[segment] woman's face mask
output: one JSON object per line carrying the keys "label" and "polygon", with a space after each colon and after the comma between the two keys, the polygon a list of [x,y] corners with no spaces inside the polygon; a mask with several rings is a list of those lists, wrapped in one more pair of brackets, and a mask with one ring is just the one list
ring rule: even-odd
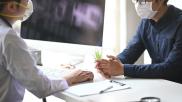
{"label": "woman's face mask", "polygon": [[32,15],[33,11],[33,4],[31,0],[29,0],[28,3],[27,7],[23,16],[21,20],[24,21],[26,20]]}
{"label": "woman's face mask", "polygon": [[150,1],[146,1],[144,0],[140,2],[135,1],[137,0],[132,0],[135,5],[135,8],[138,15],[142,18],[147,19],[151,19],[155,16],[158,11],[154,11],[152,8],[152,1],[148,2]]}
{"label": "woman's face mask", "polygon": [[[25,21],[26,20],[32,15],[33,11],[33,4],[31,0],[29,0],[27,6],[24,5],[16,2],[15,3],[24,8],[25,8],[25,11],[23,15],[18,15],[16,16],[3,13],[0,13],[1,17],[2,16],[13,18],[20,18],[21,21]],[[0,2],[1,3],[8,3],[6,2]]]}

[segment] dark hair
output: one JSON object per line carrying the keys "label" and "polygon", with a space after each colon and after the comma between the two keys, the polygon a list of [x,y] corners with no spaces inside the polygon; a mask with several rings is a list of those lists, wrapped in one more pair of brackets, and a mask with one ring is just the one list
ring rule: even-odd
{"label": "dark hair", "polygon": [[7,2],[12,1],[21,2],[21,0],[0,0],[0,13],[1,12],[6,4],[2,3],[1,2]]}

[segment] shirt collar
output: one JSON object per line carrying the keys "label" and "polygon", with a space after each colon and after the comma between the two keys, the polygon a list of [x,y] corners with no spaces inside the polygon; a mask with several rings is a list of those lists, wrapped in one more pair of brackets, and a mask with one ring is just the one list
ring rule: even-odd
{"label": "shirt collar", "polygon": [[160,18],[158,22],[156,22],[152,20],[150,20],[151,23],[156,29],[161,30],[165,27],[173,20],[175,15],[172,15],[171,12],[174,12],[174,6],[170,5],[169,7],[168,5],[168,9],[164,15]]}
{"label": "shirt collar", "polygon": [[0,16],[0,20],[1,18],[6,24],[8,26],[12,28],[12,25],[2,16]]}

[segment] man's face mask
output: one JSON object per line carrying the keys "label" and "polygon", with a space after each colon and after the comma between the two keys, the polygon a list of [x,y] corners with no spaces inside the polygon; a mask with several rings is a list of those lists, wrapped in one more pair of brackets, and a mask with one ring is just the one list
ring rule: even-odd
{"label": "man's face mask", "polygon": [[[2,16],[4,16],[14,18],[20,18],[21,21],[25,21],[26,20],[32,15],[33,11],[33,4],[31,0],[29,0],[27,6],[24,5],[20,3],[16,2],[13,2],[20,6],[26,9],[24,14],[23,15],[15,16],[7,14],[1,13],[0,14]],[[6,2],[0,2],[1,3],[8,3]]]}
{"label": "man's face mask", "polygon": [[131,1],[135,4],[135,8],[138,15],[142,18],[147,19],[151,19],[155,16],[158,11],[153,11],[152,6],[152,1],[140,0],[136,1],[138,0],[133,0]]}

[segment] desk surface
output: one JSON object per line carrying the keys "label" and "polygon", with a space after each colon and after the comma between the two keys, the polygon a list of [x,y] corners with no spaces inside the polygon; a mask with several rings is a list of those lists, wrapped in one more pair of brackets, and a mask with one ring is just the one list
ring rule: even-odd
{"label": "desk surface", "polygon": [[[64,100],[67,102],[134,102],[138,101],[143,97],[157,97],[161,99],[161,102],[182,102],[182,84],[180,84],[173,82],[161,79],[120,79],[121,81],[131,87],[131,89],[116,91],[100,94],[82,97],[78,97],[68,93],[64,92],[62,92],[55,94],[55,96]],[[99,78],[99,74],[95,72],[94,74],[95,78],[94,81],[101,81],[104,79],[100,76]],[[63,74],[60,74],[65,72],[59,71],[61,72],[55,71],[53,69],[55,77],[56,76],[59,76]],[[49,70],[50,75],[51,77],[51,74]],[[54,72],[58,72],[57,74]]]}
{"label": "desk surface", "polygon": [[65,100],[67,101],[65,102],[134,102],[138,101],[143,97],[157,97],[161,99],[161,102],[181,102],[182,100],[182,85],[177,83],[165,80],[159,79],[123,79],[122,82],[132,87],[130,88],[132,89],[116,91],[102,94],[95,95],[83,97],[77,97],[68,93],[64,92],[57,93],[56,96]]}
{"label": "desk surface", "polygon": [[[55,94],[55,96],[64,100],[67,102],[134,102],[138,101],[143,97],[157,97],[161,99],[161,102],[182,102],[182,84],[180,84],[173,82],[165,80],[159,79],[121,79],[123,82],[124,83],[131,87],[131,89],[116,91],[106,93],[102,94],[92,95],[93,96],[78,97],[68,93],[64,92],[62,92]],[[102,81],[103,79],[96,71],[93,64],[90,64],[90,61],[86,61],[86,63],[84,63],[78,66],[78,67],[83,68],[87,68],[94,73],[95,78],[94,81]],[[59,72],[58,75],[59,77]],[[56,72],[58,72],[57,70]]]}

